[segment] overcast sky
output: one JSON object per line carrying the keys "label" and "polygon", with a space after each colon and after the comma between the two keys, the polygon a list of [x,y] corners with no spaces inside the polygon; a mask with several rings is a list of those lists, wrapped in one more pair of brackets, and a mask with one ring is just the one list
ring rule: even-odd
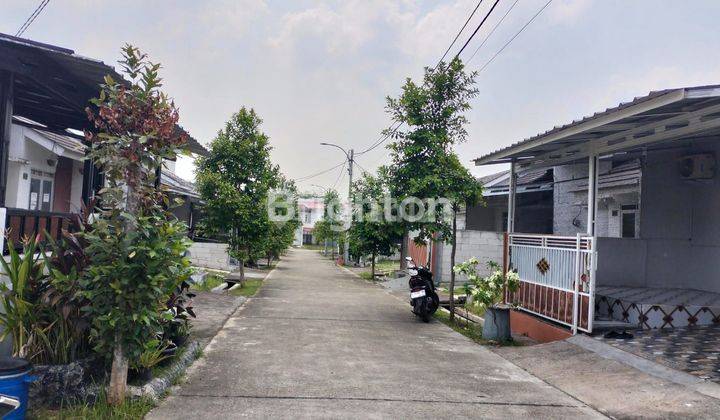
{"label": "overcast sky", "polygon": [[[384,110],[385,96],[397,94],[406,77],[420,77],[423,66],[435,64],[474,7],[476,0],[378,1],[241,0],[193,1],[126,0],[122,2],[79,0],[52,0],[23,37],[74,49],[77,53],[115,64],[125,41],[139,47],[164,66],[165,89],[181,108],[181,124],[202,143],[207,144],[233,112],[244,106],[253,107],[265,121],[263,129],[271,138],[273,159],[290,178],[299,178],[328,168],[342,161],[341,151],[319,145],[324,140],[360,150],[373,142],[390,122]],[[500,167],[475,168],[469,160],[487,152],[656,89],[694,85],[720,83],[720,25],[720,1],[701,1],[555,0],[478,78],[479,97],[471,104],[469,141],[457,148],[461,158],[477,176],[504,169]],[[521,0],[467,66],[478,70],[547,0]],[[4,0],[0,23],[0,32],[14,34],[40,0]],[[347,175],[339,179],[339,169],[299,184],[302,190],[311,191],[337,183],[343,195],[347,190]],[[466,61],[514,0],[501,0],[494,13],[463,54]],[[359,165],[370,171],[387,161],[387,151],[381,147],[358,158]],[[184,160],[179,166],[180,175],[192,180],[192,163]],[[493,2],[486,0],[469,26],[476,26]]]}

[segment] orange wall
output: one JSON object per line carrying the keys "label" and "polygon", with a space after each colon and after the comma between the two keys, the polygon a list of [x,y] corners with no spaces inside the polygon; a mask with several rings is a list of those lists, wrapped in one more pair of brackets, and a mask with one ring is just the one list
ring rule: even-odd
{"label": "orange wall", "polygon": [[551,324],[542,320],[537,317],[527,313],[516,310],[512,310],[510,313],[511,329],[513,334],[525,335],[541,343],[563,340],[573,336],[568,329]]}

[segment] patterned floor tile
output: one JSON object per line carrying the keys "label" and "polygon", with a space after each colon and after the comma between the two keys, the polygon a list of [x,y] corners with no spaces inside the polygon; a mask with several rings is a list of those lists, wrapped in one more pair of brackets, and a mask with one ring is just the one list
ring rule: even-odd
{"label": "patterned floor tile", "polygon": [[615,347],[675,369],[681,370],[704,379],[720,383],[720,360],[718,360],[720,345],[720,325],[710,325],[668,329],[644,330],[633,331],[634,338],[625,340],[597,338]]}

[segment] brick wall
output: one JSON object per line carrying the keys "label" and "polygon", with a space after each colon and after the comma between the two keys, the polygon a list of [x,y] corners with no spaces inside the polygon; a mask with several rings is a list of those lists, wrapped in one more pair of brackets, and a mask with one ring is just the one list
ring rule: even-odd
{"label": "brick wall", "polygon": [[195,266],[214,269],[225,270],[229,271],[233,268],[230,264],[228,253],[228,245],[223,243],[210,243],[194,242],[189,250],[189,256],[191,263]]}

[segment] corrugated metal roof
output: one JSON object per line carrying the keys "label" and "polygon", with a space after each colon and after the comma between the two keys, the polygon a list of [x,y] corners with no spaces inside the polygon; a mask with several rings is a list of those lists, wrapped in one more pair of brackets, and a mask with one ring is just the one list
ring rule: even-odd
{"label": "corrugated metal roof", "polygon": [[[90,99],[96,97],[99,92],[99,85],[104,82],[104,76],[109,75],[119,82],[129,83],[111,67],[101,61],[76,54],[73,50],[0,33],[0,70],[11,71],[15,75],[14,98],[14,113],[49,127],[62,129],[71,128],[82,130],[89,125],[85,111]],[[207,154],[207,150],[181,127],[177,126],[177,131],[188,135],[188,147],[191,152],[202,155]]]}
{"label": "corrugated metal roof", "polygon": [[194,184],[181,178],[171,171],[163,169],[161,176],[161,184],[167,188],[171,192],[196,198],[200,197],[195,188]]}
{"label": "corrugated metal roof", "polygon": [[557,148],[590,141],[612,134],[620,133],[642,125],[663,120],[670,116],[690,112],[700,106],[709,106],[708,99],[720,97],[720,84],[653,91],[644,96],[636,97],[631,101],[618,104],[618,105],[546,131],[475,159],[476,165],[482,165],[508,162],[512,159],[530,159],[542,153],[550,153]]}

